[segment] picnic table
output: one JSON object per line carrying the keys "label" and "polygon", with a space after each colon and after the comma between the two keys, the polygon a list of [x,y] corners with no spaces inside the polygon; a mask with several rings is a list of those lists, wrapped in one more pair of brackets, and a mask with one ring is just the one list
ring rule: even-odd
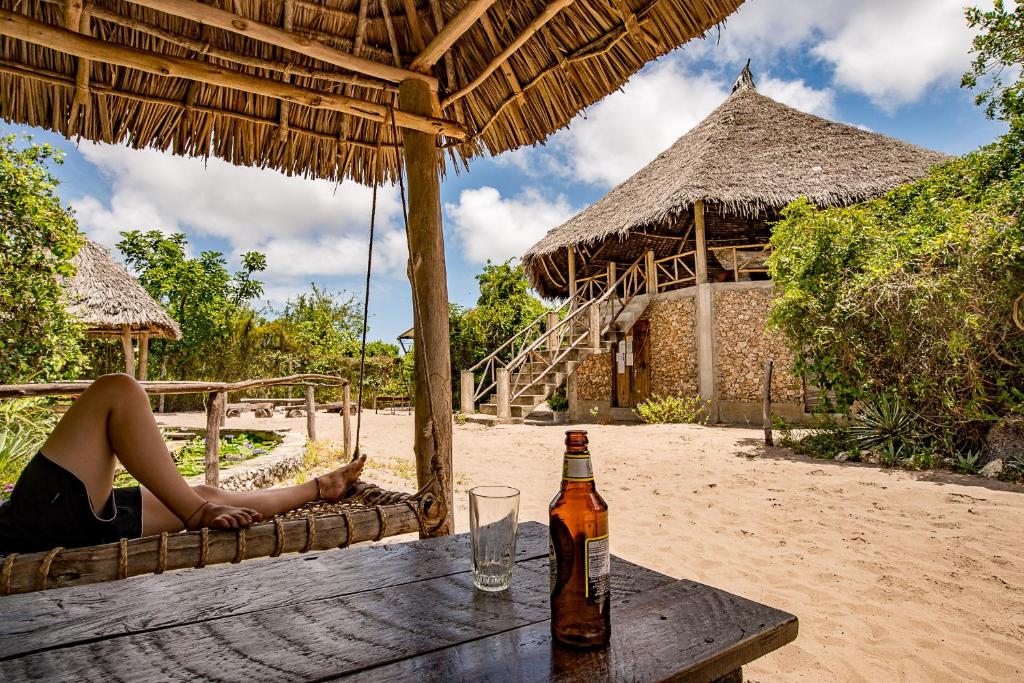
{"label": "picnic table", "polygon": [[305,554],[0,598],[0,680],[149,680],[304,681],[355,678],[362,681],[453,680],[627,680],[740,681],[742,666],[794,640],[798,630],[797,617],[697,582],[677,580],[612,556],[612,642],[606,650],[576,651],[552,644],[549,628],[547,526],[532,522],[520,525],[512,589],[497,594],[473,589],[468,534],[412,542]]}

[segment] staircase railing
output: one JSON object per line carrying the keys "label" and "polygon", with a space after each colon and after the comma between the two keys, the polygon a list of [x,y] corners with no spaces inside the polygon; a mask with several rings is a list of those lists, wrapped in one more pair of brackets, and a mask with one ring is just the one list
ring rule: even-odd
{"label": "staircase railing", "polygon": [[[516,388],[510,399],[510,403],[521,397],[541,379],[593,335],[591,309],[596,306],[602,314],[598,316],[599,335],[603,335],[616,323],[630,301],[647,286],[644,265],[645,257],[641,256],[612,283],[599,298],[590,300],[578,306],[545,336],[549,339],[553,336],[559,341],[550,357],[546,359],[539,351],[544,338],[540,338],[524,350],[505,367],[516,374],[511,386]],[[529,360],[545,363],[545,368],[526,382],[523,377],[525,365]],[[607,324],[603,324],[603,313],[600,309],[610,301],[611,314]],[[624,294],[619,295],[620,285]],[[584,332],[576,334],[581,327]]]}

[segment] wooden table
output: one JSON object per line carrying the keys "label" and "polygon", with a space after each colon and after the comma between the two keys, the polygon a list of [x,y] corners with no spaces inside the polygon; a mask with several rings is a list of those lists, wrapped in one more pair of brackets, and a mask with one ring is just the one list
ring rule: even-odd
{"label": "wooden table", "polygon": [[345,678],[374,681],[419,680],[522,680],[526,681],[665,680],[701,681],[738,680],[740,667],[795,639],[798,619],[791,615],[702,584],[672,578],[612,557],[613,637],[609,649],[581,653],[552,645],[549,631],[547,529],[540,523],[521,524],[512,589],[492,595],[473,589],[467,534],[410,543],[313,553],[0,598],[0,680],[306,681]]}

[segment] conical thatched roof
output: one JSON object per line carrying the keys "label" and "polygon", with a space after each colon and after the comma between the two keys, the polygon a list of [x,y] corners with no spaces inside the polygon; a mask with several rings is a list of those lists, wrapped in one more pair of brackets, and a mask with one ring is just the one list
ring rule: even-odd
{"label": "conical thatched roof", "polygon": [[124,326],[129,326],[133,332],[147,332],[153,336],[180,340],[181,334],[180,326],[166,312],[124,268],[117,263],[103,247],[85,238],[83,245],[73,261],[77,271],[67,284],[70,303],[69,310],[86,325],[88,333],[120,333]]}
{"label": "conical thatched roof", "polygon": [[571,245],[592,244],[616,235],[624,238],[634,228],[664,225],[690,210],[698,199],[714,205],[723,213],[755,218],[777,210],[803,195],[819,206],[844,206],[877,197],[905,183],[921,178],[932,167],[950,157],[880,134],[831,121],[790,108],[757,92],[749,68],[745,68],[726,101],[653,161],[589,207],[549,233],[526,252],[522,261],[535,285],[542,278],[537,259]]}
{"label": "conical thatched roof", "polygon": [[484,152],[495,153],[535,143],[568,124],[579,111],[614,91],[647,62],[700,35],[733,13],[743,0],[232,0],[155,0],[71,2],[0,0],[0,118],[46,128],[68,136],[170,150],[178,154],[220,157],[238,165],[267,167],[323,179],[394,180],[399,158],[388,121],[401,81],[420,80],[438,92],[438,107],[432,118],[399,113],[398,127],[438,133],[439,153],[450,150],[453,160],[463,161]]}

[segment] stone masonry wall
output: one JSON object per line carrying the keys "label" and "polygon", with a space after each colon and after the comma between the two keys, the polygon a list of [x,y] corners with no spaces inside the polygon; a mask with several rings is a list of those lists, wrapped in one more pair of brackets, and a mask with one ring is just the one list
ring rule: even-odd
{"label": "stone masonry wall", "polygon": [[687,298],[652,301],[641,318],[650,320],[651,360],[651,392],[660,396],[695,396],[698,392],[698,379],[695,331],[695,298]]}
{"label": "stone masonry wall", "polygon": [[577,395],[580,400],[589,400],[606,401],[611,399],[611,354],[593,354],[584,359],[577,368],[575,373],[577,378]]}
{"label": "stone masonry wall", "polygon": [[766,288],[717,289],[714,294],[715,341],[717,349],[716,379],[719,399],[726,401],[761,401],[763,394],[764,365],[769,355],[775,359],[772,387],[773,401],[794,402],[801,400],[801,381],[791,373],[792,356],[780,334],[767,332],[765,328],[775,290]]}

